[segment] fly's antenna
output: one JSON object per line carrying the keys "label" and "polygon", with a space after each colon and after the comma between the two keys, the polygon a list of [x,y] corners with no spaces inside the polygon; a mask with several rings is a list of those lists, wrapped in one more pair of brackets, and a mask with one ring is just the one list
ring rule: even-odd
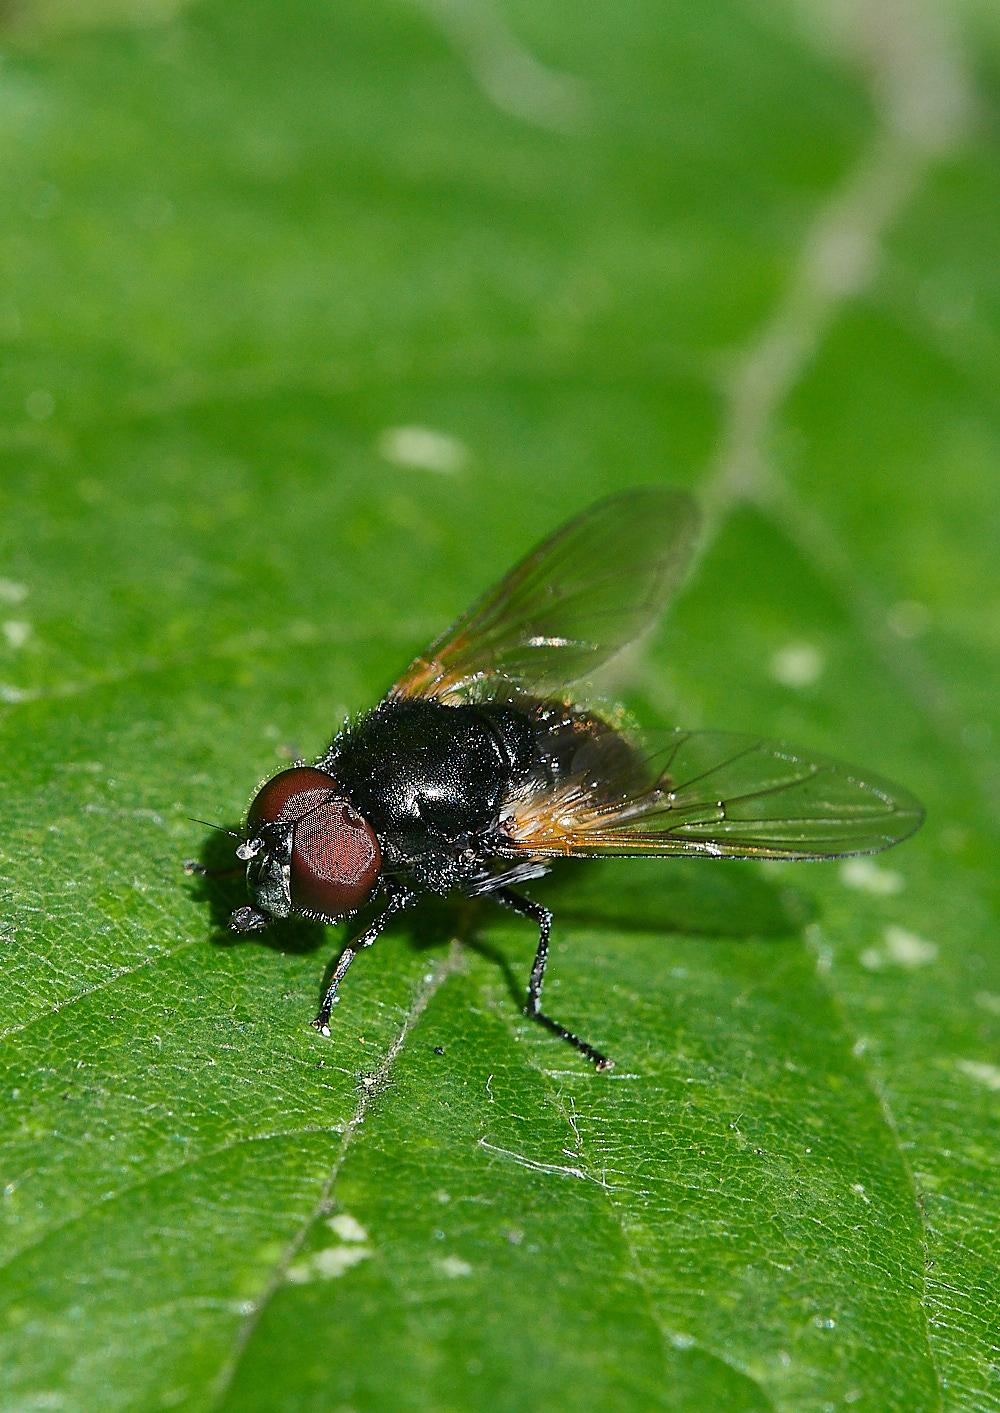
{"label": "fly's antenna", "polygon": [[242,840],[243,836],[236,832],[206,821],[201,820],[194,817],[187,817],[191,822],[195,822],[220,832],[228,834],[231,837]]}
{"label": "fly's antenna", "polygon": [[[184,861],[183,869],[187,876],[195,875],[207,877],[220,877],[242,871],[240,864],[233,868],[219,869],[210,869],[195,860],[188,859]],[[243,836],[233,831],[209,822],[192,817],[188,817],[191,822],[195,822],[217,831],[243,842]]]}

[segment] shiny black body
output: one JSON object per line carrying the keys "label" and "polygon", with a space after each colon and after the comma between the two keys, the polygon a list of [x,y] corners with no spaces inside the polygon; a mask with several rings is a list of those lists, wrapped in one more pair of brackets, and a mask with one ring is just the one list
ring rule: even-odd
{"label": "shiny black body", "polygon": [[908,837],[924,818],[921,806],[908,792],[870,773],[779,743],[727,732],[672,730],[641,741],[586,707],[586,685],[615,655],[650,631],[682,580],[698,537],[698,510],[689,494],[666,486],[627,489],[596,504],[552,533],[412,662],[380,704],[343,731],[314,766],[299,762],[262,783],[251,803],[236,855],[246,866],[250,905],[235,910],[231,925],[245,932],[296,913],[330,923],[352,915],[377,896],[385,903],[380,914],[342,950],[314,1024],[326,1036],[339,985],[358,951],[373,944],[390,918],[428,892],[487,896],[537,923],[540,938],[527,989],[526,1012],[605,1070],[612,1062],[539,1009],[552,921],[547,909],[514,890],[544,873],[553,857],[698,855],[716,858],[829,859],[876,852]]}
{"label": "shiny black body", "polygon": [[339,736],[317,766],[331,775],[353,807],[371,824],[381,846],[383,877],[409,881],[436,894],[471,885],[477,892],[489,891],[490,861],[503,855],[504,841],[499,825],[501,807],[515,789],[537,771],[551,772],[537,738],[546,733],[546,713],[534,702],[526,711],[504,703],[450,706],[434,701],[388,698]]}
{"label": "shiny black body", "polygon": [[[602,1069],[613,1066],[607,1057],[540,1010],[540,998],[548,954],[551,919],[549,910],[516,892],[514,886],[547,873],[547,859],[527,856],[504,828],[504,807],[524,795],[547,795],[585,759],[597,777],[605,767],[623,778],[642,768],[631,746],[607,722],[577,705],[514,693],[505,699],[450,705],[434,700],[391,696],[340,733],[314,767],[297,767],[285,776],[306,776],[313,789],[319,774],[329,776],[331,788],[372,830],[380,852],[377,890],[384,900],[383,910],[361,935],[343,949],[314,1025],[326,1036],[341,981],[358,951],[374,943],[392,916],[417,902],[421,893],[463,892],[470,897],[487,895],[539,926],[539,942],[528,985],[526,1013],[575,1047]],[[248,886],[257,905],[236,910],[231,923],[239,931],[253,930],[290,913],[287,866],[293,858],[295,827],[278,822],[253,824],[254,837],[237,853],[248,861]],[[341,917],[298,905],[295,910],[331,923]],[[600,796],[600,783],[593,780],[594,799]]]}
{"label": "shiny black body", "polygon": [[528,985],[525,1013],[571,1044],[603,1070],[614,1067],[610,1059],[541,1010],[540,1001],[549,948],[551,912],[511,887],[547,873],[546,860],[525,858],[503,829],[503,806],[522,790],[550,792],[585,752],[596,768],[637,765],[632,748],[608,723],[577,706],[520,695],[513,699],[451,706],[432,700],[389,697],[337,737],[317,767],[330,775],[351,805],[374,829],[382,854],[381,889],[387,905],[374,923],[342,952],[314,1026],[328,1036],[330,1015],[342,978],[358,950],[375,942],[391,916],[416,902],[421,891],[443,894],[456,888],[470,896],[487,895],[539,926],[539,942]]}

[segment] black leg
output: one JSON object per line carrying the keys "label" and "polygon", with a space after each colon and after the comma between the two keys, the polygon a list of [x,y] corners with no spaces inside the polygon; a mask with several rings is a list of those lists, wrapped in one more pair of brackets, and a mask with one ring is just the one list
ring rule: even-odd
{"label": "black leg", "polygon": [[536,922],[539,927],[539,944],[529,980],[525,1013],[571,1044],[593,1062],[598,1070],[608,1070],[614,1067],[614,1062],[540,1010],[540,1000],[547,960],[552,914],[548,909],[503,887],[492,893],[497,901],[519,914]]}
{"label": "black leg", "polygon": [[417,895],[406,888],[391,893],[385,908],[369,928],[344,949],[340,957],[318,1014],[312,1024],[325,1038],[330,1036],[329,1020],[332,1008],[341,982],[358,951],[373,944],[393,915],[417,901]]}

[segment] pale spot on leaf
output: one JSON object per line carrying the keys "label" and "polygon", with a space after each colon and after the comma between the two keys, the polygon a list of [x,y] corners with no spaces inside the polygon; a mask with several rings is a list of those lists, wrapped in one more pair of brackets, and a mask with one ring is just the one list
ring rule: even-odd
{"label": "pale spot on leaf", "polygon": [[353,1217],[346,1213],[341,1213],[327,1220],[326,1225],[331,1229],[345,1242],[365,1242],[368,1235],[364,1227]]}
{"label": "pale spot on leaf", "polygon": [[286,1273],[286,1279],[292,1284],[305,1284],[317,1279],[326,1280],[342,1276],[347,1270],[363,1261],[372,1255],[371,1249],[363,1246],[345,1246],[327,1247],[314,1253],[305,1260],[291,1266]]}
{"label": "pale spot on leaf", "polygon": [[433,430],[417,426],[389,428],[381,434],[378,443],[379,454],[394,464],[446,474],[453,474],[461,470],[468,460],[468,449],[455,438]]}
{"label": "pale spot on leaf", "polygon": [[956,1065],[961,1071],[977,1082],[994,1091],[1000,1091],[1000,1068],[991,1064],[967,1060],[959,1060]]}
{"label": "pale spot on leaf", "polygon": [[905,886],[905,879],[901,874],[893,870],[882,868],[870,859],[861,857],[845,860],[840,867],[840,877],[845,886],[879,895],[890,895],[902,891]]}
{"label": "pale spot on leaf", "polygon": [[451,1278],[459,1278],[471,1275],[473,1268],[469,1263],[455,1256],[451,1256],[440,1260],[437,1264],[442,1273]]}
{"label": "pale spot on leaf", "polygon": [[782,685],[796,689],[801,689],[813,685],[822,674],[825,664],[824,656],[814,645],[803,643],[789,645],[775,653],[770,662],[770,672],[772,677]]}
{"label": "pale spot on leaf", "polygon": [[938,955],[938,947],[913,933],[896,926],[888,926],[884,934],[887,952],[891,960],[905,967],[914,968],[929,964],[935,961]]}
{"label": "pale spot on leaf", "polygon": [[31,622],[19,620],[9,620],[2,623],[2,630],[9,644],[15,648],[23,647],[31,635],[32,627]]}

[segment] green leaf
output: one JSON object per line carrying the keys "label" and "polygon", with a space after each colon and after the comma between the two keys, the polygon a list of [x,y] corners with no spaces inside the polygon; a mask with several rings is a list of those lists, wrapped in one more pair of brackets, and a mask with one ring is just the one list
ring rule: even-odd
{"label": "green leaf", "polygon": [[[0,1409],[79,1413],[348,1413],[496,1410],[978,1410],[999,1408],[1000,960],[997,937],[1000,440],[996,29],[989,15],[873,2],[860,11],[702,5],[355,4],[28,0],[9,16],[0,90],[3,387],[0,391],[0,877],[2,881]],[[536,889],[556,913],[547,1004],[617,1062],[605,1075],[521,1015],[532,929],[485,906],[430,902],[354,962],[327,1041],[310,1028],[326,968],[350,932],[301,923],[238,939],[225,927],[242,885],[185,878],[184,858],[224,859],[233,827],[257,783],[291,756],[318,753],[345,716],[373,704],[413,654],[544,533],[603,493],[650,481],[695,488],[709,513],[704,554],[673,614],[616,685],[640,722],[757,731],[861,763],[910,786],[929,807],[923,832],[884,859],[811,866],[684,861],[565,864]]]}

